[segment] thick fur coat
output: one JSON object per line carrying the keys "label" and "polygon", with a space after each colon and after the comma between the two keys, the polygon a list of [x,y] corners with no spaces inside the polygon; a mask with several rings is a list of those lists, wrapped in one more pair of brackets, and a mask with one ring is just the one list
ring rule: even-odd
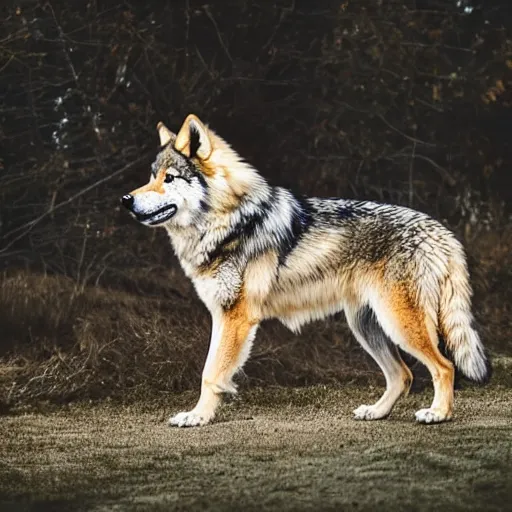
{"label": "thick fur coat", "polygon": [[439,352],[439,334],[443,337],[455,363],[466,376],[476,381],[486,381],[489,368],[479,336],[472,326],[471,292],[464,250],[453,234],[438,222],[423,213],[399,206],[343,199],[298,198],[286,189],[271,186],[223,140],[194,116],[190,114],[176,136],[160,122],[158,128],[161,147],[153,166],[149,183],[123,197],[122,202],[143,225],[165,227],[181,264],[212,316],[212,331],[209,351],[203,373],[200,399],[191,411],[179,413],[170,419],[170,425],[185,426],[205,425],[213,419],[223,393],[236,391],[232,378],[247,360],[259,323],[265,319],[276,318],[296,332],[303,324],[343,310],[354,336],[378,363],[386,378],[386,390],[376,404],[359,406],[354,412],[356,419],[378,419],[387,416],[398,398],[410,389],[412,373],[402,359],[397,347],[409,353],[426,365],[432,376],[435,394],[432,405],[415,413],[419,423],[434,423],[448,420],[452,417],[454,365]]}

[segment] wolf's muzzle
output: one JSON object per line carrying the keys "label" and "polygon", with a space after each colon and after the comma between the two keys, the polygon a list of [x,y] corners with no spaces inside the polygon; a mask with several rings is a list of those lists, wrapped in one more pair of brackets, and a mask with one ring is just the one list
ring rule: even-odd
{"label": "wolf's muzzle", "polygon": [[138,212],[134,207],[135,201],[134,195],[126,194],[121,198],[121,202],[125,208],[127,208],[130,212],[138,221],[148,225],[154,226],[165,222],[174,216],[177,210],[177,206],[174,204],[169,204],[162,207],[155,211],[143,213]]}

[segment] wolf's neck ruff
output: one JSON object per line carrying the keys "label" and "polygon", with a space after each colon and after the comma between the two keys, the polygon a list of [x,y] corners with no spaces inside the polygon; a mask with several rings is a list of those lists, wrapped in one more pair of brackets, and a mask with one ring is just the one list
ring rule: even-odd
{"label": "wolf's neck ruff", "polygon": [[193,116],[189,116],[176,136],[160,123],[158,127],[162,147],[152,168],[150,183],[124,196],[123,203],[139,221],[146,225],[157,223],[166,228],[180,262],[212,316],[212,332],[209,354],[204,368],[200,400],[194,409],[171,418],[171,425],[190,426],[206,424],[213,418],[222,393],[234,391],[233,376],[246,360],[259,323],[264,319],[276,318],[296,332],[305,323],[343,310],[356,338],[378,363],[386,377],[386,391],[376,405],[362,406],[354,411],[356,419],[377,419],[388,415],[397,399],[408,390],[413,376],[399,355],[397,345],[423,362],[432,374],[436,394],[431,407],[417,412],[416,419],[424,424],[451,419],[453,402],[453,366],[438,350],[438,334],[443,335],[456,363],[468,377],[481,382],[488,377],[487,361],[478,335],[472,326],[471,291],[463,247],[449,230],[427,215],[404,207],[343,199],[298,198],[286,189],[271,186],[224,141]]}

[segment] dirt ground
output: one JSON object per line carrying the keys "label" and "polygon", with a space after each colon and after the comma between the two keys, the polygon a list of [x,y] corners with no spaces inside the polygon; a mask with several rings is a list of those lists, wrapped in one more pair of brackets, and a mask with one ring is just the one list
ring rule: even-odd
{"label": "dirt ground", "polygon": [[192,394],[161,396],[153,402],[74,404],[62,407],[46,406],[36,411],[20,410],[0,418],[0,509],[4,511],[95,510],[397,510],[482,510],[497,511],[512,510],[512,388],[493,387],[457,390],[455,420],[444,425],[426,426],[413,423],[413,411],[430,403],[430,388],[401,400],[387,421],[357,422],[351,419],[351,409],[377,398],[382,389],[354,387],[340,388],[317,387],[305,389],[268,388],[245,391],[238,398],[225,405],[214,425],[192,429],[171,429],[166,426],[167,416],[193,403]]}

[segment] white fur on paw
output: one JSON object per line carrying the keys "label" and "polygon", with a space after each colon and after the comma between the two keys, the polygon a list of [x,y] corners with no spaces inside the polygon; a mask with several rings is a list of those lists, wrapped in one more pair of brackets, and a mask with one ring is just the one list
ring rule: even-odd
{"label": "white fur on paw", "polygon": [[359,420],[375,420],[380,419],[386,416],[386,414],[384,414],[380,411],[374,406],[366,405],[362,405],[353,411],[354,419]]}
{"label": "white fur on paw", "polygon": [[415,414],[416,420],[421,423],[429,424],[434,423],[438,423],[450,420],[450,416],[438,409],[426,409],[428,408],[419,410]]}
{"label": "white fur on paw", "polygon": [[209,422],[209,418],[207,418],[199,413],[192,411],[186,412],[181,412],[177,414],[169,419],[169,425],[179,427],[188,427],[201,426],[206,424]]}

